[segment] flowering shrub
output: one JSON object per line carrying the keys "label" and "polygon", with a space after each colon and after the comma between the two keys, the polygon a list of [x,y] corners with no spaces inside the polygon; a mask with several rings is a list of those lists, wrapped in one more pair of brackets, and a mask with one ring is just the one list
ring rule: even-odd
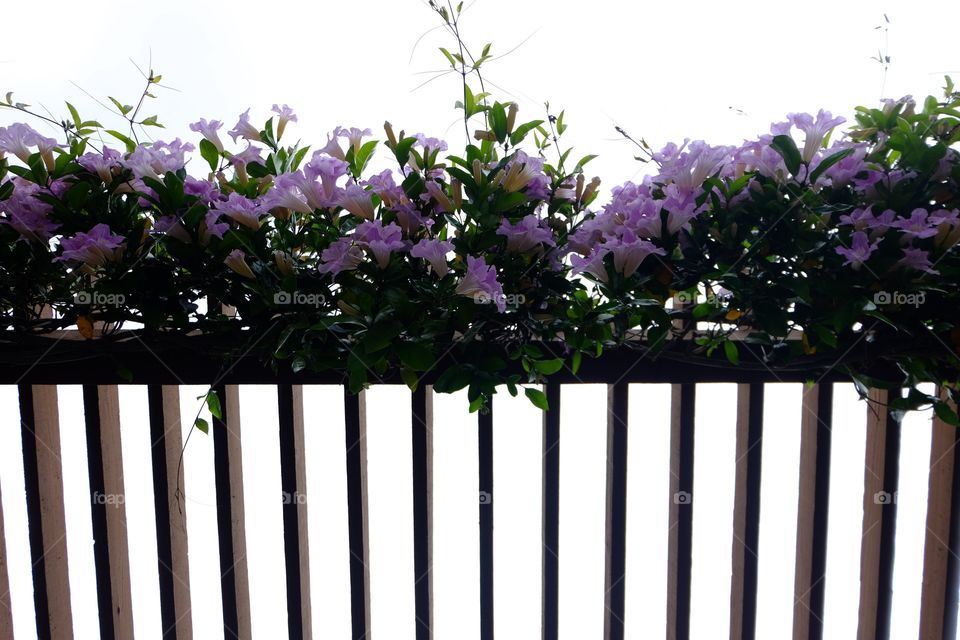
{"label": "flowering shrub", "polygon": [[[582,170],[590,155],[572,165],[568,151],[558,154],[563,116],[519,123],[516,104],[490,103],[464,86],[464,117],[484,123],[464,150],[451,153],[445,141],[384,126],[384,140],[375,140],[370,129],[336,127],[320,148],[286,146],[280,141],[297,117],[289,105],[276,106],[262,128],[252,125],[249,109],[225,135],[222,121],[201,119],[190,126],[192,139],[141,143],[117,131],[105,131],[124,147],[96,146],[91,136],[103,128],[71,109],[62,140],[49,139],[23,123],[0,128],[0,312],[4,340],[76,326],[89,339],[109,339],[119,333],[223,335],[225,345],[270,345],[265,354],[277,367],[341,371],[353,392],[392,369],[414,388],[424,371],[444,367],[434,387],[441,392],[467,388],[475,410],[500,386],[534,382],[616,345],[656,358],[671,353],[737,365],[745,356],[775,369],[798,361],[814,372],[842,366],[860,386],[909,387],[898,409],[934,404],[939,414],[956,423],[948,404],[918,391],[917,385],[931,381],[948,387],[956,400],[960,325],[958,297],[960,222],[960,98],[948,81],[945,99],[885,101],[880,109],[857,108],[856,125],[835,142],[829,136],[843,118],[795,113],[755,140],[728,147],[686,141],[650,154],[658,173],[614,188],[609,202],[594,207],[599,179],[586,180]],[[377,151],[396,166],[375,173],[370,164]],[[530,400],[545,407],[543,393],[528,387]]]}

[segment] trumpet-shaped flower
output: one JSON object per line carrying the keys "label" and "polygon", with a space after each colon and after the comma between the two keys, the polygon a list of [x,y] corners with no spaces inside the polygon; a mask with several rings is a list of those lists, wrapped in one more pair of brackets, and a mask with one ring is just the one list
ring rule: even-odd
{"label": "trumpet-shaped flower", "polygon": [[238,122],[233,129],[228,132],[235,144],[238,137],[254,142],[262,142],[259,130],[250,123],[249,112],[249,107],[244,113],[240,114]]}
{"label": "trumpet-shaped flower", "polygon": [[815,119],[811,114],[799,113],[788,114],[788,119],[792,124],[805,133],[805,140],[801,155],[804,162],[810,163],[822,145],[824,138],[832,129],[847,121],[842,117],[833,118],[830,112],[820,109]]}
{"label": "trumpet-shaped flower", "polygon": [[276,207],[280,207],[303,213],[311,213],[313,210],[302,191],[304,177],[301,171],[283,174],[276,177],[272,188],[264,197],[262,203],[263,207],[268,210]]}
{"label": "trumpet-shaped flower", "polygon": [[571,254],[571,274],[574,275],[585,272],[591,274],[598,280],[602,282],[607,283],[609,279],[604,259],[609,250],[604,246],[599,246],[595,248],[585,257],[575,254]]}
{"label": "trumpet-shaped flower", "polygon": [[318,271],[322,274],[331,274],[334,278],[341,272],[355,269],[363,259],[362,249],[354,244],[351,237],[341,237],[321,252],[321,263],[318,267]]}
{"label": "trumpet-shaped flower", "polygon": [[113,171],[120,168],[121,153],[104,145],[102,153],[90,152],[84,154],[77,158],[77,162],[88,171],[92,173],[96,173],[104,183],[109,184],[113,181]]}
{"label": "trumpet-shaped flower", "polygon": [[410,252],[411,256],[424,259],[430,263],[432,271],[441,278],[445,276],[449,271],[449,267],[447,261],[447,254],[453,250],[453,245],[450,241],[435,239],[421,239],[417,244],[412,247]]}
{"label": "trumpet-shaped flower", "polygon": [[64,238],[59,242],[64,252],[55,260],[62,261],[74,261],[93,267],[103,266],[106,262],[118,260],[120,256],[118,249],[124,241],[124,237],[114,234],[107,225],[102,223],[95,226],[88,232],[80,232],[70,238]]}
{"label": "trumpet-shaped flower", "polygon": [[371,221],[374,217],[374,210],[370,192],[358,185],[354,184],[350,184],[344,191],[336,204],[342,207],[355,216]]}
{"label": "trumpet-shaped flower", "polygon": [[380,268],[384,268],[388,265],[392,252],[404,249],[407,245],[402,239],[402,229],[394,223],[384,226],[380,220],[362,222],[355,230],[354,241],[360,246],[367,249],[374,257]]}
{"label": "trumpet-shaped flower", "polygon": [[514,224],[505,218],[495,233],[507,237],[507,252],[524,253],[536,248],[538,253],[543,253],[543,246],[556,246],[551,230],[542,226],[540,218],[535,214],[529,214]]}
{"label": "trumpet-shaped flower", "polygon": [[665,255],[665,251],[647,240],[639,239],[631,230],[625,230],[622,236],[615,241],[604,243],[613,255],[614,269],[626,277],[633,275],[646,257],[650,255]]}
{"label": "trumpet-shaped flower", "polygon": [[932,275],[936,275],[940,272],[933,269],[929,256],[929,252],[920,248],[910,247],[903,248],[904,253],[904,257],[896,263],[897,265],[914,269],[919,271],[923,271]]}
{"label": "trumpet-shaped flower", "polygon": [[255,231],[260,229],[262,210],[259,204],[237,193],[231,193],[226,200],[215,203],[215,209],[219,214],[227,217],[234,221]]}
{"label": "trumpet-shaped flower", "polygon": [[865,232],[858,231],[853,234],[851,247],[837,247],[835,250],[838,254],[846,258],[844,265],[851,265],[853,269],[858,270],[875,250],[879,244],[879,239],[870,244],[868,236]]}
{"label": "trumpet-shaped flower", "polygon": [[458,284],[456,290],[457,294],[473,298],[476,302],[485,302],[494,301],[501,314],[506,308],[506,300],[502,287],[496,278],[496,268],[488,265],[483,257],[467,256],[467,271]]}
{"label": "trumpet-shaped flower", "polygon": [[[30,155],[34,153],[49,153],[58,145],[55,139],[44,137],[28,125],[21,123],[16,123],[6,127],[0,127],[0,151],[12,153],[24,163],[28,163]],[[37,147],[37,151],[31,151],[30,147]]]}
{"label": "trumpet-shaped flower", "polygon": [[46,243],[60,226],[48,219],[48,215],[52,210],[52,206],[34,196],[41,191],[41,187],[29,181],[16,177],[12,180],[15,187],[11,195],[5,200],[0,200],[0,224],[7,224],[19,233],[26,239]]}
{"label": "trumpet-shaped flower", "polygon": [[911,213],[910,218],[898,220],[892,223],[892,226],[901,230],[905,237],[921,239],[931,237],[937,234],[937,224],[932,224],[928,219],[929,214],[924,208],[916,208]]}
{"label": "trumpet-shaped flower", "polygon": [[281,108],[276,103],[272,107],[272,112],[276,113],[279,117],[276,132],[276,139],[279,140],[282,136],[288,122],[297,122],[298,120],[291,107],[285,104]]}
{"label": "trumpet-shaped flower", "polygon": [[214,120],[208,121],[202,117],[200,120],[189,125],[190,130],[199,133],[217,149],[218,153],[222,153],[224,149],[223,144],[217,132],[223,125],[222,121]]}

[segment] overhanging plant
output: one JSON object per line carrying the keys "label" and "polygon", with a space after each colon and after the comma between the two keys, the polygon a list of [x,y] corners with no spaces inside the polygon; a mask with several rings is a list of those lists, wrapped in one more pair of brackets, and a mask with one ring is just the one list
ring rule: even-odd
{"label": "overhanging plant", "polygon": [[[90,340],[110,340],[133,330],[145,340],[199,334],[221,338],[225,356],[251,348],[278,368],[339,371],[352,392],[394,370],[414,389],[427,371],[441,366],[436,391],[467,389],[471,410],[480,409],[500,385],[517,390],[614,347],[636,349],[639,357],[700,359],[739,367],[746,358],[770,369],[804,365],[812,375],[840,366],[863,391],[869,386],[910,389],[895,410],[932,405],[945,420],[958,424],[948,402],[919,391],[920,384],[934,382],[958,399],[960,188],[960,99],[948,77],[944,99],[886,101],[879,109],[858,108],[854,127],[833,143],[829,133],[844,120],[828,114],[792,114],[761,137],[736,146],[711,146],[699,140],[648,151],[657,173],[613,189],[610,201],[595,207],[599,182],[582,173],[591,155],[574,162],[560,146],[564,114],[520,121],[516,104],[496,102],[482,88],[473,91],[468,80],[489,56],[489,46],[475,59],[464,49],[443,54],[464,79],[460,108],[473,142],[453,152],[442,140],[385,126],[380,140],[368,129],[336,127],[322,147],[287,146],[284,135],[297,118],[288,105],[277,106],[261,128],[244,112],[224,142],[222,122],[202,119],[190,126],[198,142],[139,142],[133,125],[160,126],[155,117],[140,118],[140,108],[115,102],[131,129],[125,134],[82,118],[70,104],[61,139],[46,138],[22,122],[0,129],[0,316],[6,343],[75,326]],[[547,400],[534,385],[524,391],[541,408]],[[456,11],[438,10],[456,36]],[[388,157],[393,168],[372,169],[377,154]],[[110,136],[119,148],[94,143],[94,134]],[[8,94],[5,106],[32,114]],[[150,73],[146,93],[160,78]]]}

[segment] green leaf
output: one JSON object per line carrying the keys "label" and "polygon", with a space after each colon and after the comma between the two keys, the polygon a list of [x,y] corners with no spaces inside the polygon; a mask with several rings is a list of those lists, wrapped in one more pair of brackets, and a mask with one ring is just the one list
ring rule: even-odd
{"label": "green leaf", "polygon": [[507,119],[506,111],[502,103],[496,102],[490,111],[490,127],[498,142],[502,143],[506,139]]}
{"label": "green leaf", "polygon": [[136,142],[127,136],[117,131],[113,130],[108,130],[105,132],[123,142],[125,146],[127,151],[131,153],[135,150],[137,146]]}
{"label": "green leaf", "polygon": [[113,97],[108,96],[112,103],[115,105],[122,115],[126,116],[129,112],[133,110],[133,107],[130,105],[126,105],[122,104]]}
{"label": "green leaf", "polygon": [[401,333],[403,327],[398,323],[391,322],[374,325],[366,333],[363,343],[367,353],[372,353],[380,350],[386,347],[392,342],[395,337]]}
{"label": "green leaf", "polygon": [[560,357],[555,359],[536,361],[533,364],[535,369],[540,373],[544,375],[551,375],[556,373],[563,367],[564,361]]}
{"label": "green leaf", "polygon": [[74,106],[70,103],[66,102],[67,107],[70,112],[72,119],[78,130],[83,128],[81,119],[78,112]]}
{"label": "green leaf", "polygon": [[220,400],[216,392],[211,390],[206,396],[206,404],[212,416],[218,419],[223,419]]}
{"label": "green leaf", "polygon": [[511,134],[510,139],[512,145],[516,145],[520,143],[530,131],[540,126],[545,121],[541,120],[537,120],[522,124],[516,127],[513,133]]}
{"label": "green leaf", "polygon": [[199,146],[201,155],[208,163],[212,171],[216,171],[219,163],[219,153],[215,146],[209,141],[205,139],[201,139]]}
{"label": "green leaf", "polygon": [[410,342],[402,342],[395,345],[395,350],[400,360],[405,366],[414,371],[424,371],[430,369],[433,365],[435,361],[433,354],[430,348],[420,343]]}
{"label": "green leaf", "polygon": [[140,122],[141,125],[146,126],[152,126],[160,128],[166,128],[162,125],[156,121],[158,116],[154,115],[146,118]]}
{"label": "green leaf", "polygon": [[824,159],[820,163],[810,174],[809,181],[812,184],[828,169],[836,163],[854,153],[855,149],[852,148],[843,150]]}
{"label": "green leaf", "polygon": [[736,343],[728,339],[724,343],[724,348],[725,354],[729,362],[734,365],[739,365],[740,360],[739,357],[739,352]]}
{"label": "green leaf", "polygon": [[537,388],[525,388],[524,391],[526,396],[531,402],[535,406],[545,411],[549,410],[547,398],[543,391]]}
{"label": "green leaf", "polygon": [[951,408],[949,404],[940,400],[934,401],[934,410],[937,417],[944,422],[952,426],[960,427],[960,419],[955,411]]}
{"label": "green leaf", "polygon": [[195,422],[194,425],[198,430],[205,434],[209,434],[209,425],[206,420],[198,417]]}
{"label": "green leaf", "polygon": [[802,158],[794,140],[790,136],[784,135],[778,135],[773,138],[770,146],[783,158],[786,166],[790,173],[795,176],[798,172],[800,167]]}
{"label": "green leaf", "polygon": [[576,375],[578,372],[582,362],[582,353],[579,351],[575,351],[572,357],[572,364],[571,368],[573,375]]}
{"label": "green leaf", "polygon": [[415,372],[407,368],[402,368],[400,372],[401,378],[411,391],[416,391],[419,385],[420,378]]}

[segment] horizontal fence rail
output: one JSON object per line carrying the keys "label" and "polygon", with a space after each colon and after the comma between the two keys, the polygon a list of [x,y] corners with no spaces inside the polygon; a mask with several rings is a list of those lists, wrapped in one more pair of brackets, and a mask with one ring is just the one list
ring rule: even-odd
{"label": "horizontal fence rail", "polygon": [[[27,520],[37,637],[72,638],[71,588],[68,564],[57,386],[22,384],[18,388]],[[96,496],[121,495],[125,492],[118,387],[88,381],[82,390],[89,479],[99,627],[102,638],[132,638],[134,627],[126,512],[117,505],[96,501]],[[150,429],[153,512],[156,520],[161,634],[164,639],[193,637],[186,486],[180,458],[183,444],[179,384],[150,384],[144,409]],[[801,413],[792,636],[796,640],[823,637],[834,396],[834,382],[822,380],[803,389],[802,399],[789,411]],[[871,389],[867,413],[858,625],[858,638],[890,638],[897,504],[876,496],[895,496],[899,488],[900,423],[886,407],[895,393]],[[757,620],[761,477],[763,438],[777,437],[764,422],[765,382],[751,381],[737,385],[732,530],[711,534],[728,536],[732,558],[729,638],[757,638]],[[711,417],[696,414],[698,383],[687,381],[671,385],[667,493],[645,498],[667,503],[665,638],[687,639],[696,613],[690,590],[697,568],[693,564],[695,426],[709,428]],[[919,639],[956,637],[960,565],[960,449],[957,429],[933,419]],[[249,517],[245,509],[240,387],[220,382],[221,415],[211,423],[224,636],[252,639],[251,595],[247,565]],[[284,382],[277,384],[280,486],[286,497],[282,510],[284,585],[288,638],[313,638],[317,615],[312,606],[311,572],[306,481],[311,471],[304,441],[311,428],[330,428],[331,424],[307,425],[303,398],[311,389]],[[627,528],[627,511],[638,503],[628,500],[628,447],[643,447],[645,424],[642,410],[630,404],[630,376],[607,384],[606,433],[606,455],[602,634],[605,640],[629,638],[631,616],[627,559],[633,538]],[[355,396],[342,390],[347,519],[351,638],[391,638],[389,630],[372,628],[370,513],[367,450],[367,391]],[[435,638],[433,388],[423,383],[410,396],[412,521],[411,628],[417,640]],[[561,410],[565,384],[552,381],[544,388],[551,409],[542,414],[541,627],[543,640],[555,640],[562,632],[560,589],[564,558],[578,550],[561,548]],[[500,401],[496,398],[490,411],[475,418],[478,451],[477,506],[479,637],[493,640],[495,626],[494,519],[494,427]],[[7,548],[0,544],[0,639],[13,638],[13,603],[9,595]],[[4,533],[4,509],[0,500],[0,534]]]}

